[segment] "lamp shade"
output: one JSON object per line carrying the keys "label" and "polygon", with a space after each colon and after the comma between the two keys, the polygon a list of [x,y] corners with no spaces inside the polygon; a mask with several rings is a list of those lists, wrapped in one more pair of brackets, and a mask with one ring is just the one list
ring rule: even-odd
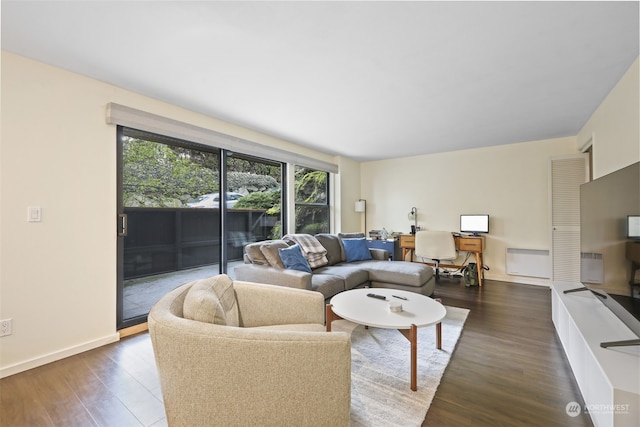
{"label": "lamp shade", "polygon": [[362,200],[362,199],[355,202],[355,212],[366,212],[366,200]]}

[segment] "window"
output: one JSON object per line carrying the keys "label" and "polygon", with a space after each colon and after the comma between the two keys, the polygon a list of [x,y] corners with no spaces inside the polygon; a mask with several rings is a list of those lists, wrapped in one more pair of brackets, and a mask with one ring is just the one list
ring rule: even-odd
{"label": "window", "polygon": [[295,232],[308,234],[327,233],[330,231],[329,186],[329,173],[324,171],[314,169],[300,166],[295,166]]}

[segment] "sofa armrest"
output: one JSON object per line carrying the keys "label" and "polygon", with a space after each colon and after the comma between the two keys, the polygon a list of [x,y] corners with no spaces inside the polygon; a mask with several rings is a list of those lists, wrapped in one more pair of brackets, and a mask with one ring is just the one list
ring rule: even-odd
{"label": "sofa armrest", "polygon": [[265,326],[291,324],[324,324],[324,296],[318,292],[236,280],[233,285],[240,315],[241,326],[248,327]]}
{"label": "sofa armrest", "polygon": [[374,248],[369,248],[369,250],[374,260],[389,260],[389,253],[388,251],[384,249]]}
{"label": "sofa armrest", "polygon": [[300,289],[312,290],[312,274],[301,271],[251,264],[242,264],[234,267],[234,275],[235,279],[243,281],[268,284]]}

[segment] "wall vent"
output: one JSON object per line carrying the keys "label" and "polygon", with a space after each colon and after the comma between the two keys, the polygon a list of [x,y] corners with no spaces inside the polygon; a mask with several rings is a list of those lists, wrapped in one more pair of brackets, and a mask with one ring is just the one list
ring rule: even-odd
{"label": "wall vent", "polygon": [[585,283],[604,284],[604,263],[603,254],[597,253],[581,252],[580,275],[580,281]]}
{"label": "wall vent", "polygon": [[507,274],[513,275],[546,278],[551,278],[550,254],[548,250],[522,249],[518,248],[507,248],[506,253],[506,270]]}

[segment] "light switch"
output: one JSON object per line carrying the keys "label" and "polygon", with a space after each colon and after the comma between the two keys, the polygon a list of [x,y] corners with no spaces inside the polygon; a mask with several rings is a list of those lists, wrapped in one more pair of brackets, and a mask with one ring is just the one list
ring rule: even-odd
{"label": "light switch", "polygon": [[28,222],[41,222],[41,217],[42,211],[41,207],[29,207],[28,210]]}

